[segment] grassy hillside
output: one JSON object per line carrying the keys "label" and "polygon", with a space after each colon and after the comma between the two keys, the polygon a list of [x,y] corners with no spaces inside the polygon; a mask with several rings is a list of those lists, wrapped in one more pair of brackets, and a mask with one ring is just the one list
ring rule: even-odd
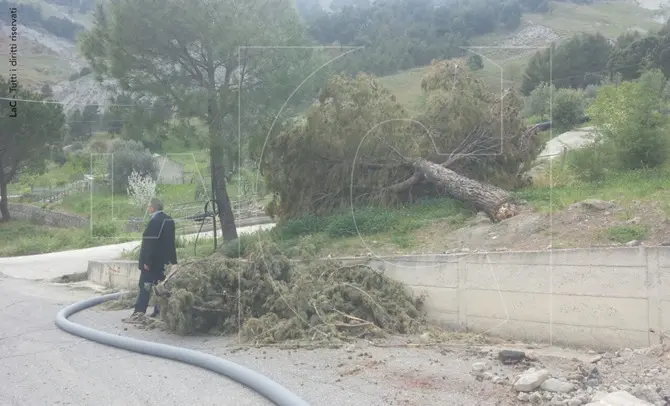
{"label": "grassy hillside", "polygon": [[[533,53],[555,41],[559,41],[581,32],[599,33],[614,38],[630,30],[639,30],[646,31],[661,28],[660,17],[670,11],[661,11],[657,12],[645,9],[630,2],[617,0],[585,5],[579,5],[568,3],[551,2],[552,11],[545,14],[524,14],[521,27],[511,33],[498,33],[485,35],[474,39],[470,51],[481,55],[484,60],[484,68],[475,74],[497,89],[501,88],[501,73],[504,86],[519,84],[525,67]],[[400,103],[412,111],[416,109],[421,93],[419,84],[426,68],[416,68],[379,79],[381,83],[395,93]]]}

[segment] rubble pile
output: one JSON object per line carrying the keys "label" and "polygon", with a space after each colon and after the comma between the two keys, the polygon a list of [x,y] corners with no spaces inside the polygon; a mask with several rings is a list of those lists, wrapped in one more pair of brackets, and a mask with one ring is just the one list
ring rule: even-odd
{"label": "rubble pile", "polygon": [[545,362],[532,351],[516,351],[504,350],[497,353],[491,350],[483,350],[478,357],[486,356],[487,360],[475,362],[472,366],[472,374],[479,380],[510,386],[520,404],[556,406],[600,406],[615,405],[638,406],[670,406],[670,345],[666,344],[646,349],[636,350],[627,349],[614,353],[592,354],[591,360],[583,361],[575,358],[570,360],[568,368],[551,366],[551,362]]}

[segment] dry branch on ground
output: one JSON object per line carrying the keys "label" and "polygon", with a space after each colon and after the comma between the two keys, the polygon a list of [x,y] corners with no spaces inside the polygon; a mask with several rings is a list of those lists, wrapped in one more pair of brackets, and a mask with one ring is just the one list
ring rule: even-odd
{"label": "dry branch on ground", "polygon": [[256,248],[248,260],[232,259],[216,254],[205,259],[186,262],[173,267],[174,275],[160,288],[165,293],[158,300],[161,311],[161,319],[167,329],[182,335],[205,333],[232,334],[240,331],[246,339],[255,343],[264,344],[290,340],[340,340],[357,337],[378,336],[387,333],[417,333],[424,322],[416,301],[407,294],[403,285],[364,264],[346,265],[332,261],[300,264],[289,260],[274,246],[266,244]]}

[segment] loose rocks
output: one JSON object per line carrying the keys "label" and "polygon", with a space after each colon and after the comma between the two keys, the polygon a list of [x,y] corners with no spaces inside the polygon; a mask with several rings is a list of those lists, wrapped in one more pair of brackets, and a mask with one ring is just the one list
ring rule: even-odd
{"label": "loose rocks", "polygon": [[558,379],[553,378],[549,378],[544,381],[540,386],[541,389],[545,391],[559,393],[567,393],[571,392],[575,389],[575,385],[571,383],[562,381]]}
{"label": "loose rocks", "polygon": [[629,393],[624,391],[619,391],[617,392],[610,393],[604,396],[600,397],[595,401],[586,405],[587,406],[655,406],[652,404],[635,397]]}
{"label": "loose rocks", "polygon": [[523,373],[516,381],[513,386],[516,391],[521,392],[530,392],[538,388],[549,376],[549,372],[545,369],[539,370],[534,369],[536,368],[531,368]]}

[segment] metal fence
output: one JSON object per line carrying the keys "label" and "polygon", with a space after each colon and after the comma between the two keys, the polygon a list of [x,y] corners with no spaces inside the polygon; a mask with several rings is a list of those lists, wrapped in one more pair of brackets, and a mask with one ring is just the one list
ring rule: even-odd
{"label": "metal fence", "polygon": [[41,204],[58,202],[64,198],[64,197],[77,192],[84,192],[90,190],[90,180],[79,180],[65,185],[59,186],[37,187],[31,187],[31,190],[29,194],[30,200],[34,203],[41,203]]}

